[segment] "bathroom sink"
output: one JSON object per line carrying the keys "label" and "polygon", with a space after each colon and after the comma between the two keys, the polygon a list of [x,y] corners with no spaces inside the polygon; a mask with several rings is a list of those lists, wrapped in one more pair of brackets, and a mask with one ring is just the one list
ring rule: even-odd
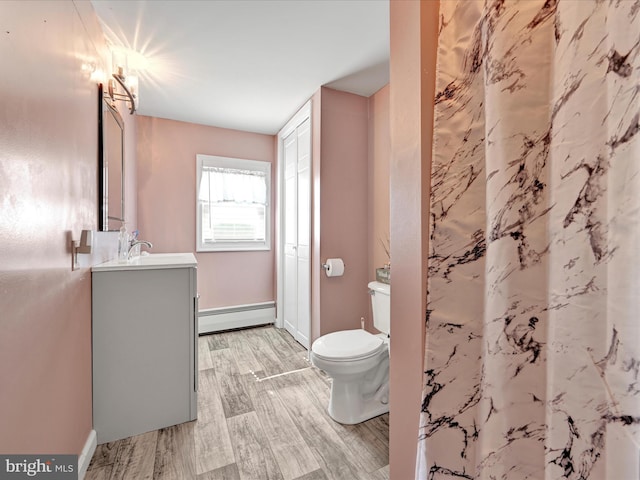
{"label": "bathroom sink", "polygon": [[195,257],[192,253],[152,253],[152,254],[136,256],[129,260],[112,260],[92,267],[92,271],[106,271],[129,270],[169,268],[181,268],[193,266],[197,264]]}

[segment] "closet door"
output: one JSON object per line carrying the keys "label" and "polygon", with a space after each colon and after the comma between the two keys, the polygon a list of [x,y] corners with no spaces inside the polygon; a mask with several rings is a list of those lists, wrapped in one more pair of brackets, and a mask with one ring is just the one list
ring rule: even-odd
{"label": "closet door", "polygon": [[294,130],[289,136],[284,139],[284,207],[283,211],[284,217],[283,221],[284,227],[284,264],[283,281],[284,293],[283,297],[284,303],[283,316],[285,329],[295,338],[298,329],[297,306],[297,271],[298,267],[297,240],[298,229],[297,222],[297,130]]}
{"label": "closet door", "polygon": [[297,203],[297,305],[298,324],[295,339],[308,349],[310,345],[310,317],[311,307],[310,303],[311,293],[311,157],[311,143],[310,120],[306,119],[297,129],[297,184],[298,188]]}
{"label": "closet door", "polygon": [[284,296],[284,326],[299,343],[309,349],[310,327],[310,317],[311,273],[310,268],[311,250],[311,144],[310,121],[308,117],[284,139],[284,270],[283,274]]}

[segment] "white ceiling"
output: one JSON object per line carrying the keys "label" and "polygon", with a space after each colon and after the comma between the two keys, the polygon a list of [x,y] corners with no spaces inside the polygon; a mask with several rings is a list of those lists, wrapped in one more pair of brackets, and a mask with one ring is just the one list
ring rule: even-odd
{"label": "white ceiling", "polygon": [[[389,81],[389,0],[208,0],[183,1],[141,0],[137,1],[91,0],[109,43],[133,49],[144,56],[144,66],[139,73],[139,114],[260,133],[275,134],[297,110],[323,85],[369,97]],[[129,58],[129,68],[133,67],[134,59]]]}

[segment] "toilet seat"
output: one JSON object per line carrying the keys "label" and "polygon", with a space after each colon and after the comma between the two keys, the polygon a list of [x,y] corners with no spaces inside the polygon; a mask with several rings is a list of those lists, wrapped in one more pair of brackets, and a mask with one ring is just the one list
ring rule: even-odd
{"label": "toilet seat", "polygon": [[356,329],[341,331],[330,333],[319,338],[312,344],[312,353],[321,359],[337,362],[342,361],[350,361],[364,359],[375,355],[386,348],[385,342],[378,336],[372,334],[362,329]]}

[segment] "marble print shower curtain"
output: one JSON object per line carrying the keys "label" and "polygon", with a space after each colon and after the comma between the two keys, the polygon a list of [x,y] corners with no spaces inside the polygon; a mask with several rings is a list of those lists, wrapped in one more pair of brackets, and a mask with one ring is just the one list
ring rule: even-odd
{"label": "marble print shower curtain", "polygon": [[640,0],[441,0],[432,181],[426,353],[417,479],[551,479],[638,480],[640,474]]}

